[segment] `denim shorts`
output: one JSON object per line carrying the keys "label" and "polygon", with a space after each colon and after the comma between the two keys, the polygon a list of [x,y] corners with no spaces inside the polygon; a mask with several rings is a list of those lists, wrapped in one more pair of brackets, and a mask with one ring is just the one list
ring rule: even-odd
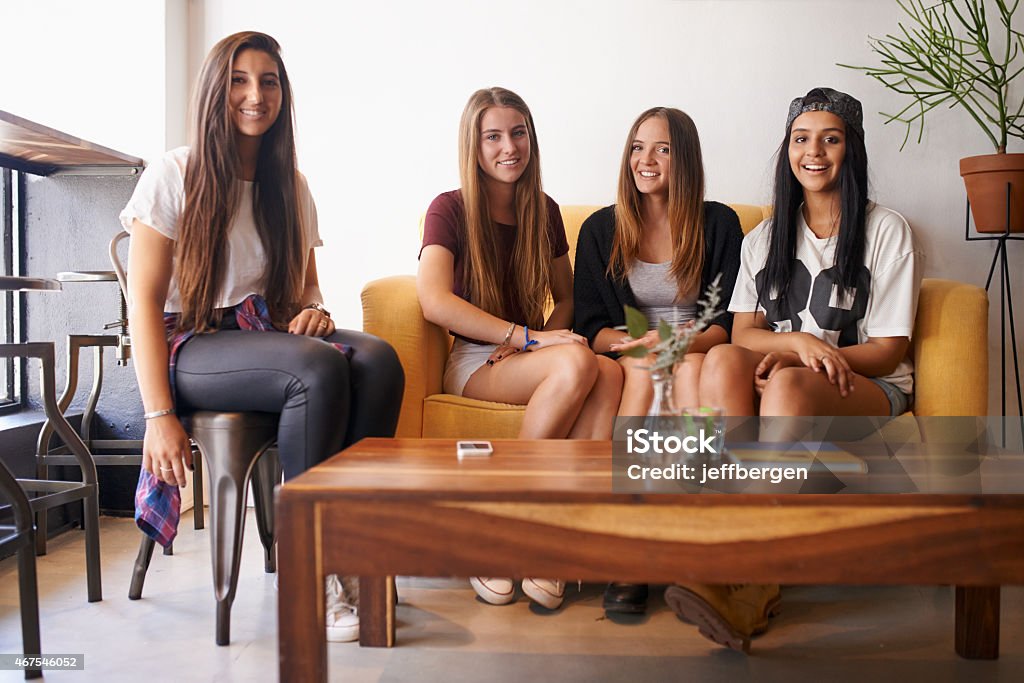
{"label": "denim shorts", "polygon": [[888,400],[890,405],[890,417],[894,418],[900,416],[910,408],[912,403],[912,397],[904,392],[893,384],[878,378],[867,378],[881,388]]}

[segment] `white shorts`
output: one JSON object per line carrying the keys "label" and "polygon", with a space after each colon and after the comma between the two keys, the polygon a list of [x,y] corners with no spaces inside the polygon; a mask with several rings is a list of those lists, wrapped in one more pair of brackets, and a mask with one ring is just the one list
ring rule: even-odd
{"label": "white shorts", "polygon": [[497,347],[496,344],[479,345],[456,338],[447,362],[443,378],[443,391],[448,394],[461,396],[470,377],[485,364],[487,360]]}

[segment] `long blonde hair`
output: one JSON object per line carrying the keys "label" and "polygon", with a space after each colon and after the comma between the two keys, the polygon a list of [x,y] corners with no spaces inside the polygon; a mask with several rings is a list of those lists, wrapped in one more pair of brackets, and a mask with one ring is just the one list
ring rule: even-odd
{"label": "long blonde hair", "polygon": [[705,241],[704,236],[704,172],[699,137],[694,123],[688,115],[676,108],[656,107],[643,112],[633,124],[628,134],[621,162],[615,210],[616,226],[607,275],[625,281],[633,264],[639,256],[642,232],[641,195],[636,186],[631,163],[632,146],[642,122],[659,115],[668,123],[670,139],[670,174],[668,188],[668,210],[673,252],[670,271],[677,283],[677,297],[681,298],[699,288],[704,261]]}
{"label": "long blonde hair", "polygon": [[184,178],[185,199],[175,252],[182,311],[177,324],[180,330],[211,331],[218,323],[214,306],[223,283],[227,254],[228,232],[241,198],[238,181],[240,173],[234,122],[227,102],[235,56],[247,48],[266,52],[277,64],[282,95],[280,115],[261,140],[253,196],[253,215],[266,257],[262,291],[275,324],[282,325],[294,314],[301,296],[305,262],[304,243],[296,193],[296,169],[291,88],[277,41],[266,34],[248,31],[227,36],[212,48],[203,65],[193,93],[190,150]]}
{"label": "long blonde hair", "polygon": [[[525,102],[516,94],[504,88],[494,87],[476,91],[469,99],[462,114],[459,133],[459,153],[461,192],[464,204],[468,247],[463,276],[469,300],[484,311],[507,319],[512,316],[506,309],[506,301],[517,304],[526,316],[525,324],[539,328],[543,325],[544,303],[550,291],[552,248],[548,230],[549,226],[547,199],[542,189],[539,150],[533,118]],[[530,159],[515,187],[515,210],[517,230],[511,265],[499,259],[497,230],[491,217],[484,185],[484,173],[478,162],[482,116],[487,109],[496,106],[510,107],[522,114],[526,122],[530,146]]]}

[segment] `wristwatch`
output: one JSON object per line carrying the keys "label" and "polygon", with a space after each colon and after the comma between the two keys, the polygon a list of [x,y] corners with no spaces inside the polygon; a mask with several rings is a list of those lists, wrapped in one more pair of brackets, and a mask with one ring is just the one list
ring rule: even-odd
{"label": "wristwatch", "polygon": [[315,310],[323,315],[328,318],[331,318],[331,313],[321,304],[317,302],[314,302],[304,306],[304,310],[307,309]]}

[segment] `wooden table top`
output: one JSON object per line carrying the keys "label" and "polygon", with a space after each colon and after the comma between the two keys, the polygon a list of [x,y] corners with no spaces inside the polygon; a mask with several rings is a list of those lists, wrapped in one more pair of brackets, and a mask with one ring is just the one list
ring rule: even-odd
{"label": "wooden table top", "polygon": [[288,482],[286,487],[295,493],[334,490],[347,493],[416,494],[429,491],[452,493],[492,493],[542,492],[607,494],[612,490],[611,442],[575,440],[492,440],[494,451],[492,456],[466,458],[460,461],[456,455],[456,439],[388,439],[365,439]]}
{"label": "wooden table top", "polygon": [[59,167],[92,166],[123,167],[141,169],[144,164],[143,160],[81,139],[0,110],[0,165],[47,176]]}
{"label": "wooden table top", "polygon": [[[985,458],[975,472],[964,478],[962,488],[933,488],[944,493],[920,493],[907,497],[905,491],[915,492],[914,481],[920,486],[923,474],[914,471],[914,463],[930,471],[936,469],[933,463],[902,454],[900,466],[876,444],[862,446],[856,454],[867,459],[873,474],[850,478],[843,474],[844,482],[863,482],[849,486],[844,494],[748,493],[714,495],[614,493],[612,486],[612,445],[610,441],[563,440],[493,440],[493,456],[457,459],[454,439],[391,439],[371,438],[358,443],[284,484],[280,494],[291,500],[305,499],[376,498],[591,502],[626,502],[632,500],[652,504],[677,504],[686,497],[695,505],[736,504],[819,504],[826,498],[839,505],[952,503],[985,504],[1024,508],[1024,474],[1021,459]],[[868,493],[867,481],[878,489],[886,493]],[[949,457],[936,462],[948,463]]]}

